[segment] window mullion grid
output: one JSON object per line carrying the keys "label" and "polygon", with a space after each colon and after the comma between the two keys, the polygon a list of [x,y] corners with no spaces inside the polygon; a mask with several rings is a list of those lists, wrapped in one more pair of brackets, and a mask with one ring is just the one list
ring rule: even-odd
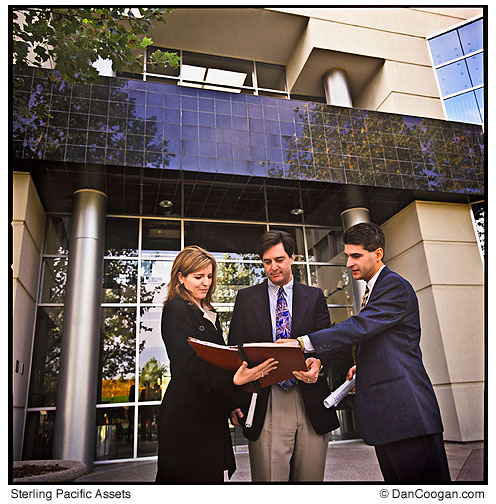
{"label": "window mullion grid", "polygon": [[254,88],[254,94],[258,96],[258,85],[257,72],[257,68],[256,61],[253,60],[253,65],[252,80],[252,84]]}
{"label": "window mullion grid", "polygon": [[468,59],[468,58],[484,52],[484,49],[480,49],[478,50],[473,52],[466,55],[463,55],[459,57],[442,63],[437,65],[433,65],[436,70],[457,62]]}
{"label": "window mullion grid", "polygon": [[[20,452],[22,455],[24,447],[24,441],[27,417],[28,411],[41,411],[56,410],[56,407],[52,407],[28,408],[29,403],[33,357],[35,341],[38,311],[39,307],[44,305],[40,302],[41,298],[42,282],[44,277],[43,266],[45,257],[43,253],[40,256],[38,276],[37,296],[33,318],[31,341],[31,346],[29,356],[26,393],[24,407],[23,421],[21,441]],[[47,234],[45,231],[42,250],[45,251],[46,249]],[[46,218],[45,229],[48,229],[49,214]],[[61,303],[57,306],[63,306]]]}
{"label": "window mullion grid", "polygon": [[306,232],[306,225],[302,225],[303,233],[303,237],[304,249],[305,257],[306,269],[307,273],[308,285],[311,285],[311,274],[309,260],[308,252],[308,248]]}
{"label": "window mullion grid", "polygon": [[133,409],[134,420],[133,458],[138,459],[138,429],[139,427],[138,422],[139,418],[138,411],[139,385],[139,357],[141,314],[141,279],[142,263],[141,259],[142,251],[142,228],[143,220],[141,216],[139,219],[138,238],[138,258],[137,281],[137,300],[136,298],[137,305],[135,335],[135,387],[134,391],[135,395],[134,400],[134,411]]}
{"label": "window mullion grid", "polygon": [[143,51],[143,81],[146,81],[147,79],[147,48],[144,48]]}
{"label": "window mullion grid", "polygon": [[287,77],[286,66],[283,67],[285,83],[286,92],[286,96],[289,101],[290,97],[289,85]]}
{"label": "window mullion grid", "polygon": [[[471,92],[473,92],[477,90],[477,89],[481,89],[485,87],[482,83],[481,85],[474,86],[470,88],[459,91],[448,95],[444,95],[443,98],[445,100]],[[471,75],[470,78],[471,80]]]}

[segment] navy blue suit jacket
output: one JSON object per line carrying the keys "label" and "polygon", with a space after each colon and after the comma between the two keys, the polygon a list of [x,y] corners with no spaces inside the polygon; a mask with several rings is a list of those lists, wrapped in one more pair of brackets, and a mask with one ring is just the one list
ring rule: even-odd
{"label": "navy blue suit jacket", "polygon": [[399,275],[393,272],[386,266],[380,273],[371,293],[366,307],[358,314],[330,328],[308,334],[317,354],[331,352],[346,346],[358,344],[356,382],[355,411],[357,425],[364,442],[373,445],[380,445],[414,437],[442,432],[443,428],[438,405],[430,380],[423,365],[420,347],[420,326],[417,297],[410,283]]}

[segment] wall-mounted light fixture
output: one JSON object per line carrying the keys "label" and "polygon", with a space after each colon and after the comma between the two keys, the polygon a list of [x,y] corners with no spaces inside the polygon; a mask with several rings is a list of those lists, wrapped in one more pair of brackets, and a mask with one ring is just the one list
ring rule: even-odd
{"label": "wall-mounted light fixture", "polygon": [[164,208],[171,208],[173,206],[173,202],[169,200],[163,200],[159,202],[159,206],[163,207]]}

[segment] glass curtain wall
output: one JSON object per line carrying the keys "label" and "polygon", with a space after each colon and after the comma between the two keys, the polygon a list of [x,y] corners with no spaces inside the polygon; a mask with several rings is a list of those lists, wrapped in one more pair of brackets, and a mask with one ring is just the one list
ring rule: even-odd
{"label": "glass curtain wall", "polygon": [[[268,229],[282,229],[292,234],[297,244],[293,274],[302,283],[321,287],[327,299],[332,322],[337,323],[352,315],[351,290],[342,243],[342,230],[336,228],[256,222],[208,221],[196,219],[128,217],[111,216],[107,218],[103,277],[96,433],[95,461],[143,459],[157,455],[157,427],[158,409],[170,379],[169,362],[161,336],[160,319],[174,258],[185,245],[197,244],[210,251],[218,262],[217,288],[214,299],[226,340],[237,291],[265,280],[264,270],[255,249],[258,238]],[[50,458],[56,405],[56,396],[63,317],[64,290],[66,281],[70,227],[70,216],[49,216],[44,251],[42,260],[40,289],[24,446],[24,458]],[[353,356],[349,353],[335,358],[329,378],[334,388],[343,381]],[[232,428],[234,445],[247,444],[242,435]]]}
{"label": "glass curtain wall", "polygon": [[446,112],[447,118],[451,120],[479,124],[484,124],[484,52],[483,19],[481,18],[432,37],[428,39],[431,54]]}

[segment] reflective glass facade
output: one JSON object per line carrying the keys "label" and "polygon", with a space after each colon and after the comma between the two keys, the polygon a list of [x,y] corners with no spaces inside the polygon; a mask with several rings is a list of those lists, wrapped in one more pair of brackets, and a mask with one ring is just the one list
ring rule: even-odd
{"label": "reflective glass facade", "polygon": [[[14,157],[77,164],[108,166],[109,178],[101,184],[113,187],[123,169],[142,168],[198,173],[266,177],[279,180],[306,181],[481,195],[484,191],[484,154],[482,129],[476,125],[330,106],[318,103],[200,89],[127,79],[103,79],[100,84],[73,86],[62,85],[48,86],[48,80],[31,75],[20,75],[26,95],[39,91],[38,99],[46,101],[52,118],[41,125],[18,115],[14,120]],[[55,189],[62,189],[76,177],[77,173],[68,178],[54,176],[51,182]],[[102,168],[96,168],[90,171],[97,180]],[[63,171],[71,170],[71,166],[64,166]]]}
{"label": "reflective glass facade", "polygon": [[[321,287],[326,295],[332,322],[337,323],[352,315],[352,288],[346,267],[340,228],[254,222],[210,221],[109,216],[106,225],[101,315],[99,365],[97,399],[95,461],[124,460],[157,455],[157,425],[158,409],[170,378],[169,361],[161,338],[160,319],[174,258],[185,245],[194,243],[206,248],[215,256],[219,267],[214,301],[226,339],[237,291],[265,280],[264,270],[255,250],[257,240],[268,228],[282,229],[292,234],[296,242],[296,259],[293,269],[294,278],[303,283]],[[68,216],[54,215],[49,217],[47,223],[31,376],[23,458],[50,458],[53,439],[53,424],[56,407],[68,253],[71,220]],[[329,378],[334,386],[340,385],[353,361],[352,352],[337,354]],[[233,429],[234,444],[246,444],[244,437]]]}
{"label": "reflective glass facade", "polygon": [[484,54],[483,19],[479,19],[429,39],[429,45],[448,119],[458,121],[479,124],[484,123]]}

